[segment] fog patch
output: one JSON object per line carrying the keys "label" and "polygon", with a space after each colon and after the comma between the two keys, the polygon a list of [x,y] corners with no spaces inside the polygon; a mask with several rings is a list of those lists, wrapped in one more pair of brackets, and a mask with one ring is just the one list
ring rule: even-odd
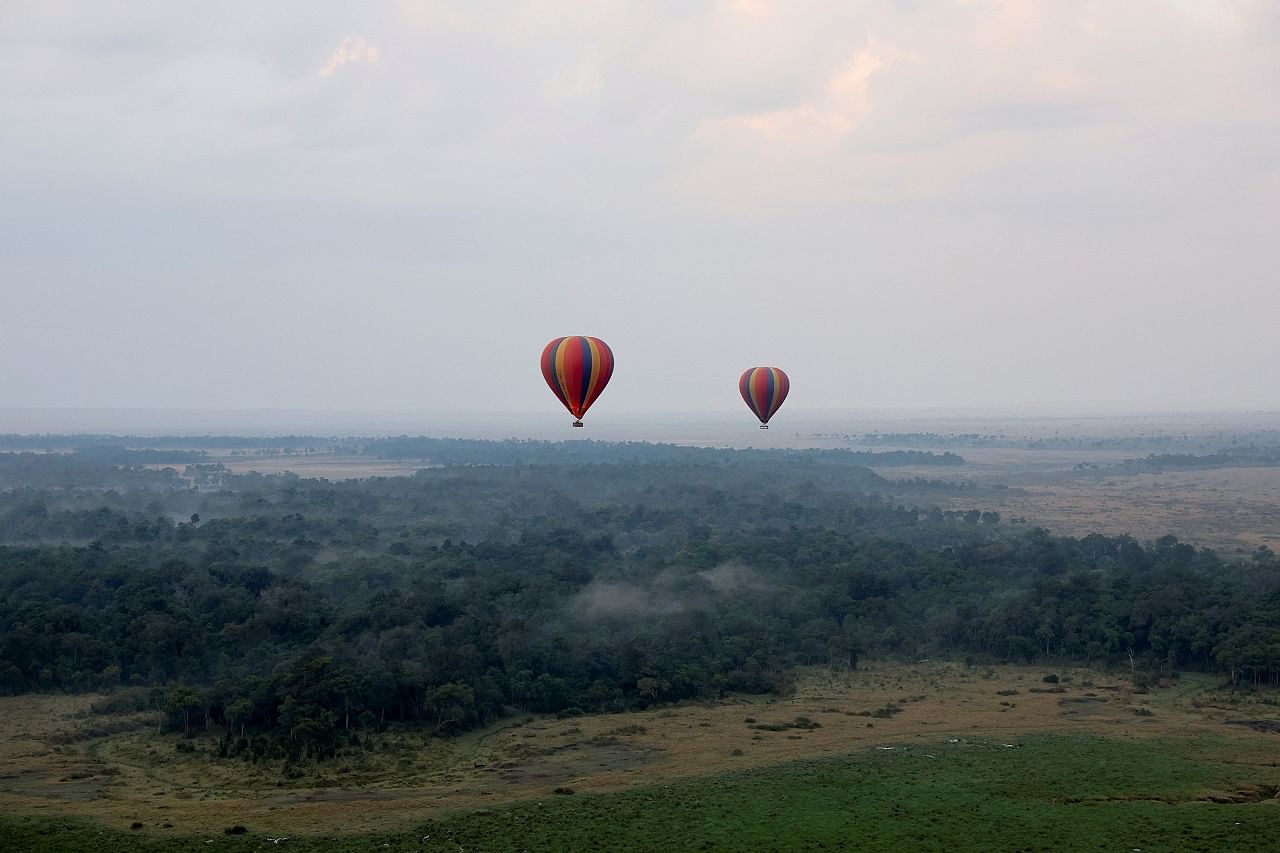
{"label": "fog patch", "polygon": [[695,572],[687,569],[667,569],[644,581],[595,579],[582,588],[569,602],[570,615],[589,620],[623,620],[646,619],[714,609],[719,602],[730,596],[772,591],[776,587],[750,567],[737,563],[726,563],[713,569]]}
{"label": "fog patch", "polygon": [[624,619],[647,618],[684,612],[693,609],[700,609],[706,606],[705,596],[683,595],[666,585],[661,586],[644,587],[628,583],[593,580],[573,598],[571,607],[579,616],[591,619]]}
{"label": "fog patch", "polygon": [[741,563],[724,563],[712,569],[699,572],[699,576],[707,581],[715,592],[721,594],[752,592],[765,592],[771,590],[776,586],[767,580],[757,571]]}

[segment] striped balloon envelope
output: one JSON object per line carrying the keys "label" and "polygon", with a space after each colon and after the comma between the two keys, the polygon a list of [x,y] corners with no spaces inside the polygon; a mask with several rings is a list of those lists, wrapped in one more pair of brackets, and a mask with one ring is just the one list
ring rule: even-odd
{"label": "striped balloon envelope", "polygon": [[761,422],[761,429],[767,429],[769,420],[777,411],[786,399],[790,385],[788,376],[780,369],[771,367],[755,367],[749,369],[742,374],[739,385],[741,394],[748,406]]}
{"label": "striped balloon envelope", "polygon": [[573,427],[582,427],[582,418],[610,381],[614,366],[614,357],[609,347],[601,339],[585,336],[559,337],[548,343],[542,352],[541,363],[542,373],[551,390],[574,417]]}

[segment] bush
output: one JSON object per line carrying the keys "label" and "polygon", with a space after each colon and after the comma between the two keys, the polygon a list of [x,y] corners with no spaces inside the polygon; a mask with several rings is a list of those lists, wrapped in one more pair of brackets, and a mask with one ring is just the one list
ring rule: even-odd
{"label": "bush", "polygon": [[150,689],[143,687],[131,687],[111,694],[96,700],[90,706],[91,712],[95,714],[108,714],[131,713],[147,710],[150,706]]}
{"label": "bush", "polygon": [[793,721],[778,723],[764,723],[752,724],[751,727],[758,730],[778,732],[795,729],[807,730],[810,731],[822,727],[821,724],[806,717],[798,716]]}

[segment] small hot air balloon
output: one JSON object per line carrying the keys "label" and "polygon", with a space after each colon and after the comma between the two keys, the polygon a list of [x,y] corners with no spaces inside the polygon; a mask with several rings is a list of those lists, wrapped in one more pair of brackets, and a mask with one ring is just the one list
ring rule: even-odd
{"label": "small hot air balloon", "polygon": [[761,422],[760,429],[767,429],[769,420],[777,411],[786,399],[790,384],[787,376],[781,369],[770,367],[755,367],[743,372],[739,385],[741,395],[748,406]]}
{"label": "small hot air balloon", "polygon": [[569,336],[554,339],[544,348],[541,359],[542,372],[547,384],[574,417],[573,427],[583,427],[581,419],[609,382],[614,368],[614,357],[609,347],[597,338],[585,336]]}

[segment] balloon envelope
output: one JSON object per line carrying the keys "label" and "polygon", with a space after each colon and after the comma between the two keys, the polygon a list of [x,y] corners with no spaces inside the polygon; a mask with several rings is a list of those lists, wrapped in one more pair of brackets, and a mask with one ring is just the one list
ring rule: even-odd
{"label": "balloon envelope", "polygon": [[789,378],[781,369],[770,367],[753,367],[744,372],[740,379],[740,392],[745,402],[762,424],[766,424],[781,406],[789,391]]}
{"label": "balloon envelope", "polygon": [[580,420],[609,382],[614,368],[614,357],[609,347],[601,339],[585,336],[559,337],[548,343],[542,352],[541,365],[544,378],[552,391],[574,417]]}

